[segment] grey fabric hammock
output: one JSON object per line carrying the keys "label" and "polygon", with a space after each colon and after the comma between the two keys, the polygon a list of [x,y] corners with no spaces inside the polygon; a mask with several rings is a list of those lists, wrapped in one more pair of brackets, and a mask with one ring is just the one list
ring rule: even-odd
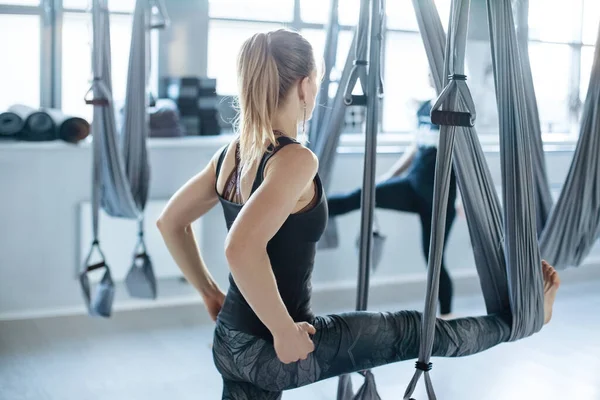
{"label": "grey fabric hammock", "polygon": [[[343,102],[343,94],[349,78],[352,61],[351,57],[347,57],[334,99],[330,99],[329,94],[332,70],[335,65],[338,43],[339,29],[339,0],[332,0],[330,4],[329,20],[326,29],[326,39],[323,57],[324,65],[323,78],[317,98],[317,103],[309,126],[308,143],[309,148],[319,157],[319,172],[324,188],[329,187],[331,172],[343,125],[345,106]],[[319,249],[336,248],[338,244],[337,226],[334,220],[330,220],[323,236],[318,245]],[[350,48],[354,48],[355,38]]]}
{"label": "grey fabric hammock", "polygon": [[[543,292],[540,263],[540,249],[545,252],[544,239],[549,236],[555,239],[552,247],[569,240],[554,254],[558,259],[581,261],[582,249],[597,238],[599,209],[595,208],[598,168],[597,162],[598,146],[594,133],[598,131],[600,76],[597,70],[592,74],[582,122],[581,138],[561,198],[565,204],[560,207],[561,199],[550,215],[539,246],[536,239],[539,226],[535,217],[543,218],[547,211],[547,202],[543,182],[547,182],[543,168],[543,156],[538,117],[528,61],[523,62],[523,50],[519,51],[510,0],[487,0],[490,34],[500,125],[500,138],[503,196],[506,214],[503,238],[500,206],[475,131],[466,124],[461,128],[442,126],[436,171],[436,184],[427,294],[419,359],[422,366],[429,363],[434,337],[436,297],[438,286],[444,232],[443,227],[446,207],[452,144],[454,140],[454,162],[463,199],[477,266],[488,313],[510,310],[513,317],[511,341],[536,333],[543,325]],[[441,94],[432,112],[432,121],[442,99],[444,110],[470,111],[474,118],[464,80],[453,85],[462,72],[465,48],[469,1],[453,0],[445,54],[451,55],[444,62],[444,32],[432,0],[412,0],[437,89]],[[430,399],[436,398],[428,371],[417,370],[403,398],[409,399],[421,374],[425,373],[426,389]],[[600,66],[600,53],[597,47],[593,68]],[[562,229],[553,232],[553,217]],[[459,91],[462,97],[457,105],[455,96]],[[571,214],[566,218],[560,217],[565,211]],[[454,130],[460,130],[459,134],[454,138]],[[454,80],[441,79],[450,75]],[[589,224],[581,227],[583,221]]]}
{"label": "grey fabric hammock", "polygon": [[[330,185],[332,171],[339,142],[343,129],[346,107],[353,104],[352,92],[358,81],[361,86],[362,92],[366,93],[367,68],[364,64],[369,50],[369,5],[370,1],[361,1],[359,21],[350,46],[350,53],[346,58],[334,99],[330,101],[328,96],[330,80],[328,75],[335,62],[337,43],[329,47],[327,42],[325,49],[325,70],[324,81],[328,88],[322,87],[319,93],[319,104],[324,106],[318,107],[317,120],[315,124],[310,126],[317,132],[310,131],[313,138],[310,146],[319,159],[319,173],[326,191]],[[330,218],[325,231],[318,245],[318,249],[326,249],[335,248],[339,245],[337,224],[335,218]],[[326,35],[328,39],[336,37],[339,32],[338,13],[338,0],[331,2],[330,19]],[[385,237],[377,232],[374,238],[374,253],[380,256]],[[379,92],[383,92],[380,72],[379,71],[378,84]],[[379,15],[378,22],[383,23],[383,15]],[[376,68],[380,69],[380,63],[378,59]],[[376,256],[377,261],[381,258]]]}
{"label": "grey fabric hammock", "polygon": [[553,206],[553,201],[546,169],[539,113],[536,100],[532,73],[529,59],[528,14],[528,0],[513,0],[513,6],[516,10],[515,14],[517,22],[517,39],[521,70],[520,70],[525,88],[525,98],[528,118],[527,119],[532,147],[532,155],[535,198],[537,227],[538,235],[542,232],[547,221],[551,210]]}
{"label": "grey fabric hammock", "polygon": [[308,145],[311,150],[316,151],[316,144],[325,135],[319,135],[329,118],[331,110],[331,100],[329,96],[329,91],[331,83],[331,74],[336,62],[336,58],[338,46],[338,38],[340,30],[338,9],[339,7],[339,0],[332,0],[330,4],[329,17],[326,32],[323,60],[324,65],[323,76],[320,87],[315,108],[309,126],[308,141]]}
{"label": "grey fabric hammock", "polygon": [[[367,310],[370,268],[373,263],[374,238],[373,231],[375,196],[375,170],[379,109],[383,91],[381,68],[382,38],[385,16],[385,0],[361,0],[359,20],[351,47],[355,49],[355,57],[348,56],[335,99],[327,133],[332,133],[321,142],[323,147],[317,147],[317,155],[325,157],[325,163],[320,163],[319,173],[325,175],[325,182],[329,181],[334,158],[342,129],[343,115],[346,106],[354,103],[366,105],[365,153],[363,175],[363,190],[361,194],[361,223],[359,243],[359,266],[356,310],[361,311]],[[379,400],[373,374],[369,370],[361,372],[365,379],[358,392],[354,393],[349,374],[339,377],[337,400]],[[351,95],[358,81],[365,95],[359,96]]]}
{"label": "grey fabric hammock", "polygon": [[[134,13],[127,85],[124,121],[120,137],[118,137],[112,93],[110,33],[107,0],[94,0],[92,9],[93,29],[93,49],[92,53],[94,81],[85,102],[94,106],[94,116],[92,125],[93,141],[92,217],[93,227],[93,242],[80,275],[80,282],[85,302],[90,315],[107,317],[111,315],[114,292],[114,285],[110,270],[100,247],[98,233],[99,226],[98,221],[100,207],[111,217],[134,219],[139,220],[139,238],[132,267],[126,279],[126,284],[131,294],[141,297],[154,297],[156,293],[156,284],[150,259],[147,255],[143,238],[143,212],[147,199],[150,173],[146,145],[148,126],[146,86],[148,74],[148,55],[146,50],[149,37],[148,27],[164,27],[167,22],[163,6],[153,0],[137,0]],[[88,273],[99,268],[104,271],[93,297]],[[92,264],[91,261],[97,251],[101,261]],[[158,13],[152,14],[153,7],[158,8]],[[140,290],[141,281],[145,288]],[[159,20],[152,20],[157,15]]]}

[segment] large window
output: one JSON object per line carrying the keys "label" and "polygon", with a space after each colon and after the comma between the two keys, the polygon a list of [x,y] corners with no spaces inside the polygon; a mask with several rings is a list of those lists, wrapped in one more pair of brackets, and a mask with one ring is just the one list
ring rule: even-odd
{"label": "large window", "polygon": [[[239,49],[243,41],[255,32],[271,30],[280,27],[288,27],[299,31],[311,42],[317,59],[322,57],[325,44],[325,26],[327,22],[330,0],[281,0],[277,2],[271,2],[267,0],[252,2],[252,7],[245,8],[240,2],[236,8],[232,6],[232,0],[209,0],[209,26],[208,75],[217,78],[217,89],[220,95],[235,95],[237,91],[236,72],[236,60]],[[386,131],[399,132],[412,130],[414,124],[415,104],[419,101],[430,99],[434,94],[429,82],[427,61],[420,36],[411,0],[387,1],[387,29],[384,66],[386,86],[386,96],[383,106],[382,128]],[[360,0],[344,0],[340,2],[339,20],[342,27],[338,40],[338,49],[332,79],[338,78],[349,53],[354,28],[358,21]],[[448,20],[450,0],[436,0],[443,22]],[[334,81],[330,93],[332,96],[337,86]],[[410,61],[405,55],[410,54]]]}
{"label": "large window", "polygon": [[574,139],[578,133],[577,125],[582,103],[585,99],[592,63],[594,45],[597,37],[600,18],[600,2],[596,0],[578,0],[566,2],[549,2],[545,0],[529,0],[529,51],[535,88],[540,112],[540,116],[543,132],[565,134]]}
{"label": "large window", "polygon": [[208,75],[217,79],[217,92],[224,95],[232,95],[237,93],[236,69],[238,52],[244,41],[254,33],[264,31],[268,31],[283,26],[279,24],[260,22],[248,22],[215,20],[210,22],[208,46]]}
{"label": "large window", "polygon": [[[2,54],[0,64],[0,113],[11,105],[17,103],[31,105],[37,108],[40,104],[40,67],[41,63],[40,40],[41,36],[40,29],[40,15],[18,15],[0,14],[0,54]],[[13,32],[19,32],[18,41]],[[29,3],[34,3],[30,0]]]}
{"label": "large window", "polygon": [[[65,112],[84,116],[91,118],[93,108],[84,104],[83,97],[90,86],[92,75],[91,67],[92,35],[92,25],[91,14],[83,9],[66,9],[63,16],[62,43],[62,75],[69,79],[62,79],[62,88],[61,93],[62,107]],[[113,96],[117,108],[124,102],[129,58],[129,50],[131,38],[132,18],[131,14],[121,14],[114,13],[110,19]],[[81,1],[69,0],[64,3],[82,3]]]}
{"label": "large window", "polygon": [[[3,60],[0,64],[0,111],[13,104],[20,103],[36,107],[60,107],[67,113],[91,119],[93,109],[84,103],[84,96],[90,87],[92,78],[91,62],[92,40],[91,0],[43,0],[46,6],[42,6],[40,0],[0,0],[0,50]],[[129,49],[131,40],[132,16],[136,0],[109,0],[111,39],[113,95],[117,108],[124,104],[129,58]],[[156,93],[158,82],[156,69],[158,58],[158,35],[153,31],[151,43],[151,64],[150,87]],[[18,40],[14,39],[17,31]]]}
{"label": "large window", "polygon": [[[243,41],[254,33],[285,27],[300,31],[311,42],[316,58],[322,58],[325,42],[325,24],[328,17],[329,0],[281,0],[274,2],[267,0],[254,1],[245,6],[241,3],[233,0],[209,0],[208,72],[209,76],[217,78],[217,91],[222,95],[233,95],[237,94],[236,70],[237,56]],[[344,0],[344,5],[341,9],[340,16],[340,23],[344,25],[340,34],[336,62],[336,66],[342,66],[349,51],[352,38],[351,25],[356,23],[359,2],[355,0]],[[295,1],[300,2],[296,8]]]}
{"label": "large window", "polygon": [[[84,104],[83,97],[91,83],[91,35],[90,0],[0,0],[0,110],[17,103],[48,107],[61,107],[70,113],[90,118],[92,110]],[[529,0],[529,46],[532,69],[543,131],[572,139],[577,133],[576,125],[586,94],[600,21],[600,0],[551,1],[543,0]],[[217,89],[220,95],[236,95],[236,60],[242,41],[255,32],[287,27],[302,32],[313,45],[318,59],[323,53],[330,0],[193,0],[208,3],[208,14],[200,17],[208,19],[207,74],[217,79]],[[385,92],[381,116],[382,130],[391,133],[406,133],[414,129],[416,105],[434,96],[428,77],[429,69],[411,0],[388,0],[383,64]],[[493,91],[488,43],[472,37],[487,32],[484,2],[472,3],[471,13],[480,13],[470,21],[469,43],[467,47],[467,65],[469,81],[478,109],[478,127],[482,133],[497,131],[496,106]],[[135,0],[108,0],[111,17],[111,37],[114,99],[119,106],[124,100],[128,66],[132,16]],[[360,0],[341,0],[339,14],[342,27],[338,42],[338,53],[333,77],[339,76],[350,47],[354,27],[357,23]],[[158,33],[154,33],[151,46],[152,62],[150,82],[155,92],[157,87]],[[435,0],[442,21],[447,24],[451,0]],[[171,29],[181,29],[174,19]],[[166,0],[168,5],[183,0]],[[189,43],[185,43],[187,51],[192,51]]]}
{"label": "large window", "polygon": [[[546,0],[529,0],[529,13],[530,55],[543,132],[548,133],[559,133],[571,138],[578,133],[574,126],[586,93],[600,17],[600,0],[577,0],[566,2],[550,2]],[[208,73],[218,79],[218,92],[224,95],[233,95],[237,92],[235,68],[237,53],[243,40],[253,33],[285,26],[301,31],[313,45],[318,58],[323,52],[330,0],[280,0],[276,2],[264,0],[245,3],[232,0],[209,0],[209,40]],[[383,131],[394,133],[410,132],[414,127],[416,106],[432,98],[436,95],[430,85],[428,64],[411,0],[386,1],[386,29],[383,64],[385,88],[381,125]],[[485,19],[485,6],[474,4],[471,12],[479,12],[478,18],[471,18],[470,37],[466,66],[479,113],[480,132],[497,134],[497,119],[489,44],[484,41],[487,36],[487,23]],[[342,0],[340,4],[340,22],[343,27],[340,35],[337,62],[334,71],[339,72],[348,53],[354,27],[357,22],[360,0]],[[446,25],[449,18],[451,0],[435,0],[442,22]],[[483,41],[477,38],[483,34]]]}

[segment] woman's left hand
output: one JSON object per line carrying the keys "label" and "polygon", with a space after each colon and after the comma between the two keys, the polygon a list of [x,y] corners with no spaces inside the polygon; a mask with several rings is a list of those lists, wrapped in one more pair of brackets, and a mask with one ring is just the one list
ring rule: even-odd
{"label": "woman's left hand", "polygon": [[204,297],[204,303],[207,310],[212,320],[216,322],[219,313],[223,305],[225,298],[225,294],[221,290],[217,289],[214,293],[207,297]]}

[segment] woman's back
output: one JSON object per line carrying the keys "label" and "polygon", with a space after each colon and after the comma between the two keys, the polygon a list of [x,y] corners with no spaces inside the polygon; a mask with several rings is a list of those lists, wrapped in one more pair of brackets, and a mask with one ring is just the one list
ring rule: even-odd
{"label": "woman's back", "polygon": [[[320,180],[317,174],[312,185],[300,198],[297,205],[281,227],[268,243],[267,251],[282,299],[291,317],[296,321],[312,320],[313,316],[310,305],[311,289],[310,279],[314,264],[316,245],[324,230],[327,222],[327,205]],[[245,201],[260,187],[265,175],[265,170],[271,159],[284,158],[286,154],[279,154],[280,150],[289,145],[299,146],[298,142],[286,136],[279,136],[277,147],[268,150],[255,168],[256,174],[247,174],[255,179],[241,179],[237,159],[238,154],[236,142],[223,150],[217,164],[217,191],[223,210],[228,230],[230,229],[244,206]],[[226,299],[219,317],[219,321],[235,329],[271,340],[271,334],[259,319],[244,298],[234,280],[230,274],[230,286]]]}

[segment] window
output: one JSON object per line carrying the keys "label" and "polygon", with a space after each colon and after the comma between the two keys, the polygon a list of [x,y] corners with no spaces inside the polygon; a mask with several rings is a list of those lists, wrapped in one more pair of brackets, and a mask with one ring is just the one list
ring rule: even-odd
{"label": "window", "polygon": [[[386,3],[387,29],[413,31],[418,32],[419,29],[412,0],[395,0],[393,1],[387,1]],[[434,0],[442,23],[446,27],[449,20],[451,0]]]}
{"label": "window", "polygon": [[84,117],[90,120],[93,112],[93,107],[86,105],[84,101],[84,95],[89,88],[92,77],[91,66],[91,42],[92,32],[91,19],[89,14],[77,13],[65,13],[63,21],[62,42],[62,65],[63,77],[70,77],[67,79],[62,79],[61,101],[63,110],[67,113]]}
{"label": "window", "polygon": [[[430,69],[420,34],[419,34],[415,11],[411,0],[399,0],[386,2],[387,30],[384,54],[384,81],[385,95],[383,103],[383,109],[382,130],[390,132],[405,132],[413,130],[415,126],[415,114],[420,102],[426,101],[436,97],[435,91],[430,83],[429,76]],[[450,0],[435,0],[442,24],[446,26],[448,22],[450,9]]]}
{"label": "window", "polygon": [[[53,7],[41,7],[41,0],[0,0],[0,49],[3,61],[10,61],[0,63],[0,111],[18,102],[35,107],[49,107],[62,108],[66,113],[91,119],[93,112],[92,107],[85,105],[84,97],[91,85],[92,75],[91,66],[92,46],[91,0],[44,0],[48,5],[63,4],[52,14],[46,14]],[[132,15],[135,5],[135,0],[109,0],[108,5],[111,12],[111,37],[113,97],[117,106],[124,104],[129,60],[129,48],[131,39]],[[154,30],[151,35],[151,48],[150,89],[157,92],[158,76],[155,66],[158,60],[158,34]],[[42,23],[53,15],[56,17],[57,31],[61,36],[55,37],[48,31],[41,32]],[[18,41],[10,39],[14,32],[18,33]],[[60,44],[54,43],[56,39]]]}
{"label": "window", "polygon": [[[108,3],[109,10],[112,12],[118,12],[133,13],[135,6],[135,0],[109,0]],[[85,11],[91,10],[92,6],[92,0],[62,0],[62,4],[64,9],[78,10]]]}
{"label": "window", "polygon": [[300,0],[300,14],[302,21],[307,23],[324,24],[328,23],[329,16],[329,12],[331,5],[331,0]]}
{"label": "window", "polygon": [[543,133],[563,133],[575,140],[578,133],[577,124],[572,124],[580,117],[581,103],[585,98],[591,71],[593,55],[593,45],[596,40],[600,18],[600,3],[596,0],[578,0],[567,2],[550,2],[543,0],[529,0],[529,35],[530,41],[529,52]]}
{"label": "window", "polygon": [[[385,73],[384,77],[385,87],[385,96],[383,104],[383,117],[382,126],[384,131],[403,132],[412,130],[415,126],[415,116],[418,106],[418,102],[428,100],[436,96],[429,83],[428,76],[429,67],[424,48],[418,33],[409,34],[393,32],[388,32],[385,50]],[[407,62],[406,54],[410,54],[410,62]]]}
{"label": "window", "polygon": [[581,5],[580,1],[570,1],[566,2],[562,1],[554,2],[550,2],[546,0],[529,0],[529,33],[530,39],[553,42],[559,42],[568,43],[576,41],[578,37],[578,30],[581,22],[578,17],[581,13]]}
{"label": "window", "polygon": [[543,132],[554,133],[569,132],[569,80],[571,64],[571,48],[566,45],[532,42],[529,46],[532,72]]}
{"label": "window", "polygon": [[[65,112],[91,119],[94,109],[84,103],[84,95],[90,87],[92,78],[91,61],[92,50],[91,45],[92,30],[91,15],[87,13],[65,13],[63,20],[63,47],[62,66],[63,76],[70,79],[62,79],[62,107]],[[125,94],[129,61],[129,51],[131,39],[132,15],[113,14],[110,19],[111,41],[112,73],[113,98],[117,107],[121,107],[125,100]]]}
{"label": "window", "polygon": [[594,47],[588,46],[584,46],[581,51],[580,93],[580,98],[582,102],[585,101],[586,96],[590,78],[592,70],[593,59],[594,53]]}
{"label": "window", "polygon": [[596,0],[584,0],[583,25],[582,40],[584,44],[593,45],[595,44],[599,33],[600,27],[600,1]]}
{"label": "window", "polygon": [[[251,7],[246,11],[241,10],[237,2],[237,9],[231,6],[232,0],[209,0],[210,11],[208,50],[208,75],[217,79],[217,92],[221,95],[235,95],[237,91],[237,75],[236,70],[238,53],[244,41],[254,33],[263,32],[285,27],[299,31],[303,34],[313,47],[317,63],[321,62],[324,50],[325,38],[325,27],[328,17],[328,12],[330,5],[329,0],[300,0],[300,15],[296,18],[294,14],[294,0],[275,2],[264,0],[257,2],[253,2]],[[349,50],[352,39],[352,32],[350,27],[344,27],[340,33],[338,40],[338,48],[336,66],[333,75],[340,72]],[[344,7],[340,7],[340,24],[348,24],[358,17],[358,0],[344,0]],[[335,90],[334,84],[331,90]]]}
{"label": "window", "polygon": [[[92,51],[92,39],[91,0],[63,0],[64,11],[62,33],[62,55],[61,59],[62,71],[61,105],[65,112],[91,119],[94,109],[84,103],[84,96],[90,87],[93,75],[91,63]],[[113,99],[119,116],[119,109],[123,106],[125,101],[133,16],[135,5],[135,0],[109,0],[108,5],[111,12],[110,23]],[[156,69],[158,61],[158,31],[151,31],[151,64],[149,81],[151,90],[156,94],[158,82],[158,75]]]}
{"label": "window", "polygon": [[[40,67],[41,63],[40,56],[40,15],[22,15],[0,14],[0,47],[3,60],[0,64],[0,106],[0,113],[13,104],[23,104],[34,107],[40,107]],[[13,32],[19,32],[19,40],[14,40]],[[23,1],[19,4],[31,4],[36,2],[31,1],[27,2]]]}
{"label": "window", "polygon": [[339,23],[342,25],[352,26],[356,26],[358,22],[360,11],[360,0],[340,0],[340,6],[338,11],[339,19]]}
{"label": "window", "polygon": [[[317,64],[321,63],[324,55],[325,39],[326,34],[324,30],[310,29],[305,29],[300,32],[311,43]],[[342,30],[339,35],[337,48],[335,68],[340,70],[343,68],[346,58],[350,51],[350,48],[353,36],[353,32],[346,30]]]}
{"label": "window", "polygon": [[278,22],[287,21],[292,22],[294,15],[294,0],[257,0],[242,2],[238,0],[209,0],[209,16],[213,18],[238,19],[247,20],[272,21]]}
{"label": "window", "polygon": [[39,6],[40,4],[40,0],[1,0],[0,3],[2,5],[9,5],[28,6]]}
{"label": "window", "polygon": [[259,32],[264,32],[282,27],[281,25],[273,24],[242,22],[220,21],[216,20],[210,22],[209,28],[208,53],[208,75],[217,79],[217,92],[222,95],[233,95],[237,93],[237,59],[239,51],[244,41],[249,38],[252,34]]}
{"label": "window", "polygon": [[[274,29],[277,25],[264,22],[275,20],[282,22],[288,27],[299,31],[311,42],[318,64],[322,58],[325,44],[325,32],[332,0],[291,0],[272,2],[265,0],[253,3],[252,9],[232,6],[232,0],[210,0],[210,19],[208,61],[208,74],[217,78],[217,91],[222,95],[235,94],[237,90],[236,73],[236,65],[237,53],[243,41],[257,31]],[[387,23],[388,31],[386,36],[384,60],[386,89],[386,96],[383,103],[382,130],[395,132],[412,130],[414,124],[414,105],[417,100],[425,100],[433,97],[434,93],[429,84],[428,73],[429,69],[422,42],[420,38],[414,9],[411,0],[386,1]],[[348,54],[353,58],[350,47],[360,12],[360,0],[340,0],[338,12],[341,28],[338,38],[338,47],[335,66],[332,71],[332,84],[330,88],[330,96],[334,96],[337,89],[336,81],[340,76]],[[442,21],[446,26],[449,16],[451,0],[436,0]],[[411,54],[411,60],[407,63],[406,54]],[[265,3],[269,4],[267,12],[265,7]],[[243,19],[238,22],[234,19]]]}

